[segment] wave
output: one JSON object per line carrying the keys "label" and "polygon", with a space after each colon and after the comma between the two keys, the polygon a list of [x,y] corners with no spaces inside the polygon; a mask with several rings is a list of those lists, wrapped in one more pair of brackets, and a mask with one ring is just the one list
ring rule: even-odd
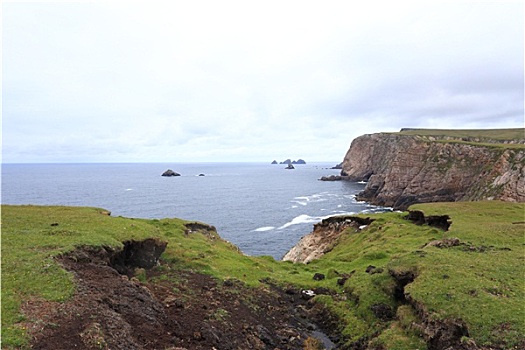
{"label": "wave", "polygon": [[327,201],[328,199],[322,197],[331,196],[332,194],[326,192],[322,192],[322,193],[315,194],[307,196],[300,196],[294,197],[291,201],[292,203],[296,203],[300,205],[305,206],[310,202],[320,202]]}
{"label": "wave", "polygon": [[333,216],[348,215],[355,215],[357,212],[353,212],[338,210],[332,210],[329,215],[319,216],[312,216],[305,214],[300,215],[294,218],[290,221],[279,227],[278,230],[285,229],[293,225],[303,224],[310,223],[316,223]]}
{"label": "wave", "polygon": [[262,232],[269,231],[275,229],[275,227],[271,226],[264,226],[266,227],[261,227],[254,230],[252,231],[258,232]]}
{"label": "wave", "polygon": [[281,230],[291,226],[294,225],[309,223],[315,223],[323,219],[323,217],[313,217],[306,214],[302,214],[294,218],[289,222],[279,227],[278,230]]}
{"label": "wave", "polygon": [[350,215],[355,215],[356,213],[357,212],[353,212],[338,210],[334,210],[330,212],[332,213],[332,214],[328,216],[324,217],[325,218],[333,216]]}

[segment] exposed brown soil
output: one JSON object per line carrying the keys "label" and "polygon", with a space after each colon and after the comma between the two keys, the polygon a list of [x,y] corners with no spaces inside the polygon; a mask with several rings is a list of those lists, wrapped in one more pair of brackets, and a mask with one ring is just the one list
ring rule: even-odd
{"label": "exposed brown soil", "polygon": [[[219,281],[209,276],[171,266],[161,260],[151,269],[137,268],[123,268],[123,263],[137,263],[121,257],[115,260],[116,252],[102,248],[82,248],[59,259],[64,267],[75,274],[77,291],[71,300],[61,303],[33,300],[24,305],[23,310],[28,317],[27,326],[32,338],[32,349],[124,349],[128,350],[137,349],[304,349],[306,344],[312,344],[312,335],[319,335],[317,326],[311,321],[324,313],[318,306],[314,307],[302,297],[300,292],[292,289],[284,291],[267,282],[258,288],[250,288],[235,280]],[[155,252],[159,248],[149,244]]]}

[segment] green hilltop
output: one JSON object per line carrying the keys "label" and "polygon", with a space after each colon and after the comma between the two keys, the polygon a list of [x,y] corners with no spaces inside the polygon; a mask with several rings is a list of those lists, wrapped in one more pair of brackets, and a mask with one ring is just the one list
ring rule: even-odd
{"label": "green hilltop", "polygon": [[429,140],[435,140],[443,142],[450,142],[463,143],[482,146],[486,146],[504,148],[525,149],[525,128],[490,129],[429,129],[405,128],[398,132],[393,134],[416,136]]}
{"label": "green hilltop", "polygon": [[[243,255],[236,247],[213,234],[187,234],[185,221],[177,219],[148,220],[108,216],[99,208],[39,206],[2,206],[2,349],[29,349],[31,345],[26,325],[43,320],[33,320],[24,313],[22,306],[34,299],[63,303],[72,298],[76,290],[75,279],[54,259],[60,255],[84,246],[122,248],[124,241],[156,238],[169,244],[160,259],[173,270],[192,270],[212,276],[220,281],[236,279],[252,289],[269,283],[287,288],[326,290],[312,299],[315,304],[327,309],[339,335],[339,348],[348,349],[355,347],[381,349],[424,349],[433,347],[432,328],[459,324],[465,332],[459,341],[467,348],[519,348],[525,344],[525,281],[525,252],[524,247],[525,203],[489,202],[438,203],[412,206],[428,215],[449,215],[452,222],[449,232],[425,225],[419,226],[403,218],[407,213],[395,212],[370,215],[375,221],[363,230],[348,228],[330,252],[307,265],[276,261],[270,257],[252,257]],[[139,270],[137,278],[154,283]],[[327,277],[318,281],[312,278],[317,272]],[[161,269],[155,278],[167,280]],[[341,276],[347,276],[341,284]]]}

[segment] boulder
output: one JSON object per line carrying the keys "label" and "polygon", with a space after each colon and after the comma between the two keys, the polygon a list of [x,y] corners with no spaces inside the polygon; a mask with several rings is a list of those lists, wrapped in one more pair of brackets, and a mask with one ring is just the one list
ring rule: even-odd
{"label": "boulder", "polygon": [[291,163],[289,164],[288,165],[285,169],[295,169],[295,168]]}
{"label": "boulder", "polygon": [[277,164],[279,163],[275,160],[273,160],[271,164]]}
{"label": "boulder", "polygon": [[170,169],[169,169],[165,171],[161,176],[169,177],[176,176],[182,176],[178,173],[177,173]]}
{"label": "boulder", "polygon": [[318,180],[323,181],[338,181],[347,180],[347,178],[346,176],[336,175],[331,175],[329,176],[323,176]]}

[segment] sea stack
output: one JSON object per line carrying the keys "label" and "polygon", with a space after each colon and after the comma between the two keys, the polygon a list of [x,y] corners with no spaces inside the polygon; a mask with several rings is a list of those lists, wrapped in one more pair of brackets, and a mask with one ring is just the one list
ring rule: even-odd
{"label": "sea stack", "polygon": [[161,176],[167,177],[180,176],[182,176],[178,173],[173,171],[174,170],[169,169],[165,171]]}

